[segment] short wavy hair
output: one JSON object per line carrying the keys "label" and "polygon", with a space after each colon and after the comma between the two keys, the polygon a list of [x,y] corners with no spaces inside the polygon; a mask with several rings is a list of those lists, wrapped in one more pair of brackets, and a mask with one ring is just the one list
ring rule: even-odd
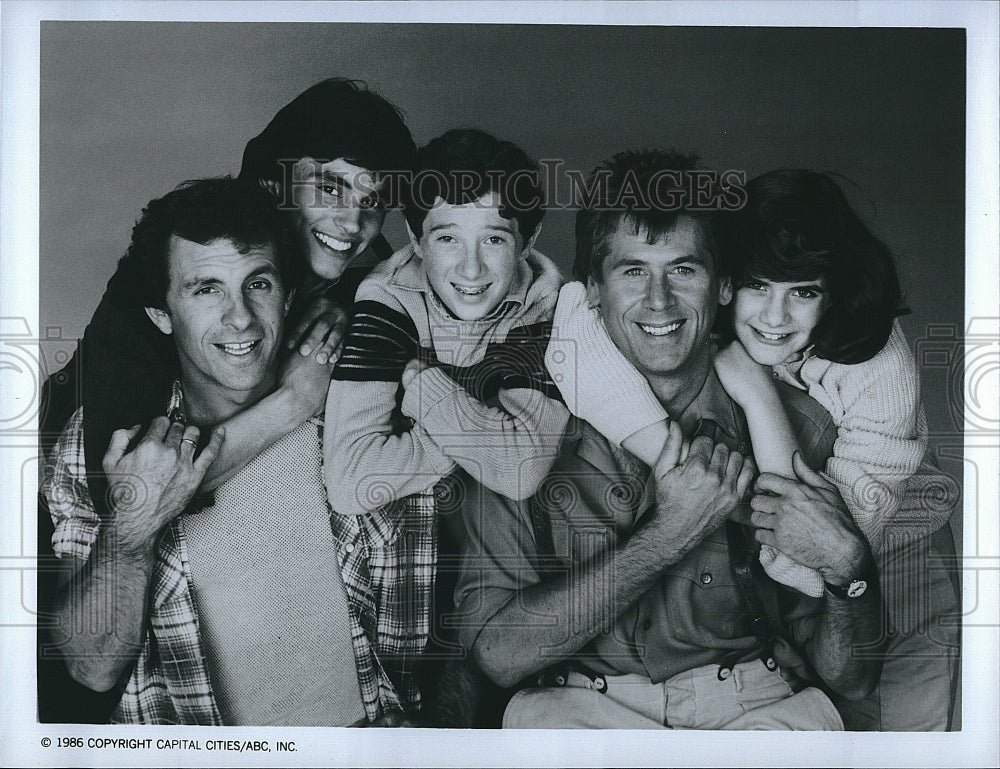
{"label": "short wavy hair", "polygon": [[502,217],[517,221],[519,234],[527,241],[536,231],[544,215],[544,196],[540,185],[539,166],[519,147],[511,142],[501,140],[479,129],[464,128],[450,130],[418,150],[414,174],[409,184],[404,184],[401,191],[404,215],[415,237],[421,238],[425,219],[437,196],[449,204],[458,205],[471,203],[491,192],[497,193],[501,201],[499,212]]}
{"label": "short wavy hair", "polygon": [[784,282],[825,280],[830,303],[810,336],[817,355],[837,363],[854,364],[870,360],[886,345],[895,318],[910,311],[905,305],[892,252],[886,244],[874,235],[851,207],[843,191],[828,174],[802,169],[778,169],[753,178],[747,185],[747,205],[731,218],[727,239],[735,264],[734,289],[752,277]]}
{"label": "short wavy hair", "polygon": [[591,173],[587,185],[589,198],[576,214],[575,239],[576,246],[573,274],[576,279],[585,283],[590,279],[601,283],[603,264],[607,256],[610,239],[620,226],[626,226],[637,236],[644,231],[647,243],[655,244],[674,229],[682,215],[698,222],[706,249],[711,254],[717,275],[721,278],[731,274],[726,251],[720,248],[719,211],[692,206],[686,178],[693,172],[703,172],[711,176],[712,172],[699,167],[697,155],[662,149],[637,149],[618,153],[598,165]]}
{"label": "short wavy hair", "polygon": [[136,279],[137,297],[143,306],[167,310],[166,297],[169,286],[169,246],[171,237],[175,236],[204,245],[220,240],[231,241],[241,254],[256,246],[270,244],[274,247],[280,276],[287,289],[299,284],[302,266],[297,258],[285,218],[280,213],[272,196],[257,183],[226,177],[186,181],[167,194],[148,203],[134,227],[129,248],[122,260],[125,267]]}
{"label": "short wavy hair", "polygon": [[243,155],[240,177],[245,179],[283,182],[287,171],[287,165],[308,156],[322,163],[341,158],[379,174],[407,174],[412,168],[416,147],[399,110],[361,81],[342,78],[329,78],[313,85],[280,110],[259,135],[248,141]]}

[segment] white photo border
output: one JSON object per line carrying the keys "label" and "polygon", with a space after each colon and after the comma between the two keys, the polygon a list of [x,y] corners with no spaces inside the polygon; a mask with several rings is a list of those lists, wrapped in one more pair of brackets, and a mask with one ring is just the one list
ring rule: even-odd
{"label": "white photo border", "polygon": [[[1000,549],[997,538],[997,437],[965,442],[982,459],[976,472],[966,472],[965,505],[977,505],[976,515],[995,516],[965,535],[966,599],[992,597],[992,603],[967,607],[963,646],[963,731],[943,734],[842,734],[570,732],[468,732],[444,730],[213,729],[201,727],[127,727],[38,724],[35,713],[35,632],[21,621],[32,612],[34,532],[35,483],[26,468],[36,461],[32,445],[4,446],[0,485],[4,491],[0,559],[0,604],[3,608],[0,672],[4,692],[0,728],[0,760],[5,765],[46,766],[248,766],[566,766],[659,765],[974,766],[1000,764],[998,744],[998,612]],[[966,318],[980,318],[985,332],[997,339],[1000,231],[998,227],[998,124],[998,5],[984,2],[673,2],[669,3],[553,2],[493,3],[34,2],[10,0],[0,7],[3,105],[0,187],[0,317],[34,319],[38,328],[39,181],[39,24],[43,20],[402,22],[439,23],[612,24],[634,25],[880,27],[964,27],[967,31],[966,270]],[[244,754],[230,751],[87,748],[87,741],[113,738],[172,740],[293,740],[297,752]],[[998,407],[997,370],[977,390],[987,409]],[[43,746],[62,737],[82,737],[82,749]]]}

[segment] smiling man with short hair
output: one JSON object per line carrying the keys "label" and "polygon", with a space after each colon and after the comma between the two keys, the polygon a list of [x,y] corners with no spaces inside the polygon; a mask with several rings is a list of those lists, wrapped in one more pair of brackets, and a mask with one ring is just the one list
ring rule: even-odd
{"label": "smiling man with short hair", "polygon": [[[435,547],[433,508],[421,495],[363,516],[331,516],[321,469],[322,420],[310,418],[269,447],[216,489],[212,500],[191,501],[223,439],[222,423],[249,408],[275,390],[283,329],[294,291],[288,287],[289,234],[271,196],[257,185],[224,178],[190,182],[148,205],[135,228],[126,261],[141,276],[147,319],[176,346],[178,366],[170,400],[140,437],[140,426],[116,431],[102,463],[110,481],[110,516],[103,521],[94,507],[83,457],[83,409],[76,411],[47,461],[42,485],[54,523],[53,549],[63,565],[53,638],[74,678],[94,690],[121,690],[113,721],[135,723],[345,726],[380,722],[420,707],[414,667],[426,643]],[[397,520],[407,521],[407,537],[395,537]],[[212,437],[198,455],[199,437],[211,430]],[[390,600],[398,589],[408,601]]]}
{"label": "smiling man with short hair", "polygon": [[[486,673],[500,686],[520,688],[506,709],[505,728],[843,729],[841,718],[823,688],[857,700],[878,682],[879,661],[853,656],[854,646],[878,647],[880,604],[871,552],[834,489],[800,462],[798,481],[763,474],[756,482],[755,509],[773,512],[754,520],[782,521],[773,533],[802,560],[821,570],[829,585],[823,598],[810,598],[771,581],[758,570],[754,532],[747,527],[744,502],[756,476],[745,415],[724,390],[712,367],[711,330],[719,307],[733,298],[725,252],[718,247],[716,215],[683,203],[669,209],[657,205],[655,181],[677,179],[674,199],[683,200],[683,173],[696,169],[693,158],[656,150],[619,154],[596,169],[608,187],[578,215],[576,272],[616,348],[643,377],[671,419],[666,442],[651,468],[575,417],[570,424],[551,472],[534,497],[517,503],[481,486],[472,491],[464,509],[469,536],[456,595],[461,640]],[[781,396],[812,467],[829,456],[836,430],[828,413],[806,395],[788,387]],[[573,349],[554,334],[548,359],[568,360]],[[615,204],[627,180],[634,195],[629,205]]]}

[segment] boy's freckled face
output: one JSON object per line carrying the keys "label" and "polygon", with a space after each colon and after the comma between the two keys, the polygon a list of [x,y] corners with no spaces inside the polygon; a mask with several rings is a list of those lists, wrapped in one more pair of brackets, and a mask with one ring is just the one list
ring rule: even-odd
{"label": "boy's freckled face", "polygon": [[425,218],[421,238],[412,241],[417,254],[421,259],[431,287],[453,315],[462,320],[482,319],[495,309],[510,290],[516,276],[519,262],[527,256],[531,243],[525,244],[516,220],[503,218],[499,213],[500,197],[492,192],[471,203],[455,206],[438,199]]}

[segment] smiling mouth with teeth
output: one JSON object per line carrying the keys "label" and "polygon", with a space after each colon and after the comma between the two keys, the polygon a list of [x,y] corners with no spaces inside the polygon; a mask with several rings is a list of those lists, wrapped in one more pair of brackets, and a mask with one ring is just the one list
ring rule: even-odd
{"label": "smiling mouth with teeth", "polygon": [[679,328],[683,324],[682,320],[662,326],[657,326],[641,324],[638,324],[645,333],[652,336],[666,336]]}
{"label": "smiling mouth with teeth", "polygon": [[755,328],[753,328],[754,332],[763,339],[769,341],[780,341],[791,335],[790,333],[778,334],[765,332]]}
{"label": "smiling mouth with teeth", "polygon": [[238,343],[232,343],[216,344],[215,346],[227,354],[237,356],[243,356],[248,354],[256,348],[260,344],[261,340]]}
{"label": "smiling mouth with teeth", "polygon": [[456,292],[464,295],[473,296],[483,294],[489,289],[492,283],[479,286],[464,286],[459,284],[451,283]]}
{"label": "smiling mouth with teeth", "polygon": [[313,230],[314,237],[325,246],[335,251],[342,252],[346,252],[352,248],[353,243],[339,240],[331,237],[319,231]]}

